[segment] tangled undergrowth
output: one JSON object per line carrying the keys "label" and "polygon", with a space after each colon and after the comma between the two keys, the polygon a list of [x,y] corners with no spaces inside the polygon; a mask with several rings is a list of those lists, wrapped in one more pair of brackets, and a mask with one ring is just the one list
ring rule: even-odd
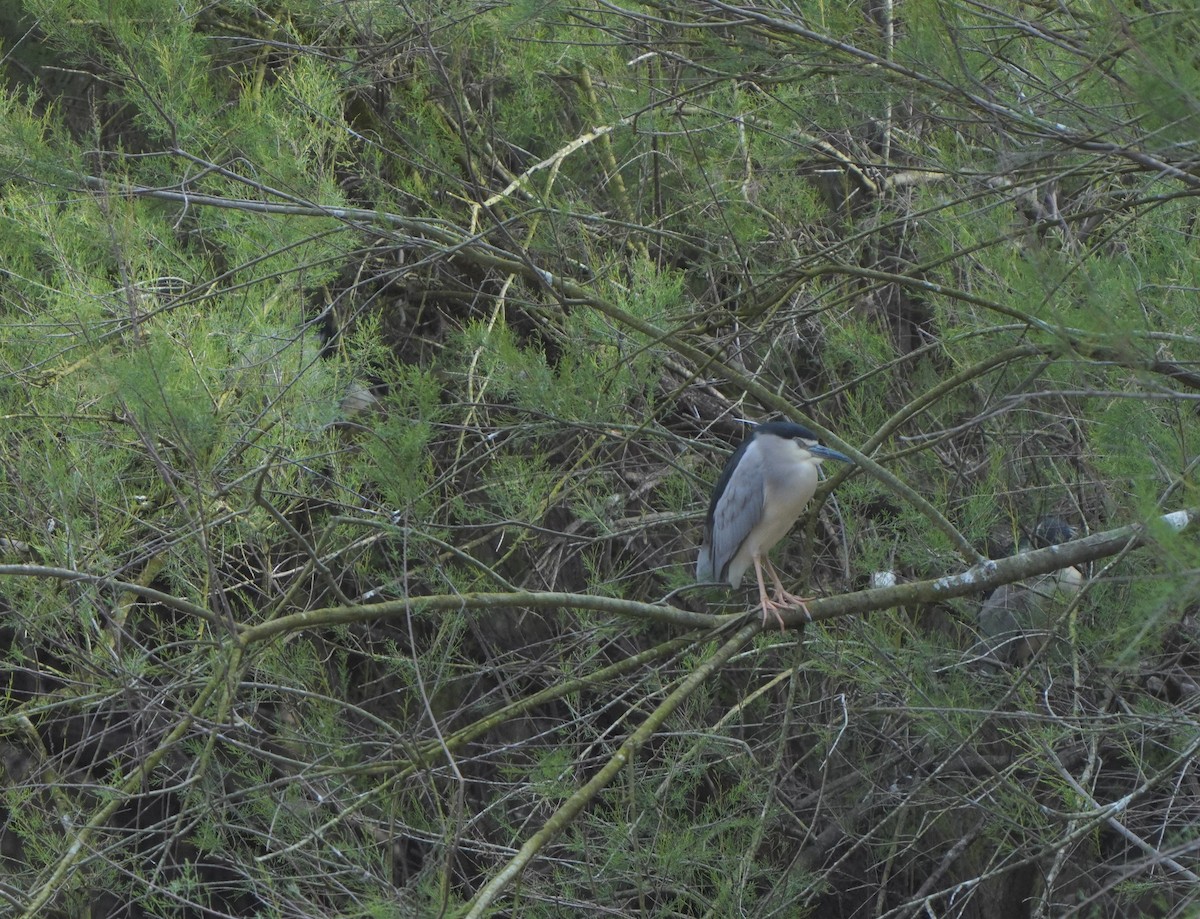
{"label": "tangled undergrowth", "polygon": [[[1189,509],[1197,433],[1194,110],[1189,11],[1048,9],[856,5],[803,18],[790,6],[482,4],[184,7],[147,0],[97,9],[49,0],[11,9],[0,125],[4,416],[0,604],[0,899],[15,916],[693,916],[1189,916],[1196,908],[1200,654],[1194,537]],[[831,477],[776,557],[788,580],[821,597],[804,629],[762,630],[749,594],[693,585],[695,555],[711,485],[749,420],[800,419],[859,460]],[[1083,570],[1082,591],[1054,612],[1048,641],[1019,668],[980,660],[976,614],[988,590],[1073,563]],[[1050,514],[1081,534],[1058,550],[1016,551]]]}

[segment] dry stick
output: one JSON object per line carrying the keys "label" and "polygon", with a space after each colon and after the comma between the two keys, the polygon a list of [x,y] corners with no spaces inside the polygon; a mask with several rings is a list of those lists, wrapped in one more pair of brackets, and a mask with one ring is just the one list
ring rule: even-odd
{"label": "dry stick", "polygon": [[740,617],[701,614],[668,606],[585,594],[527,591],[508,593],[474,593],[421,596],[380,602],[328,607],[291,614],[243,629],[239,637],[245,645],[267,640],[279,635],[314,627],[389,619],[419,612],[459,612],[471,609],[517,608],[534,609],[575,608],[610,613],[694,628],[712,628],[728,625]]}
{"label": "dry stick", "polygon": [[[1191,883],[1200,884],[1200,876],[1182,865],[1177,861],[1131,831],[1114,816],[1109,816],[1105,819],[1109,826],[1152,858],[1154,864],[1164,865],[1179,874]],[[1053,763],[1060,775],[1096,814],[1106,808],[1096,800],[1090,792],[1086,790],[1062,764],[1056,753],[1042,741],[1040,745],[1048,760]]]}
{"label": "dry stick", "polygon": [[[649,739],[681,702],[721,667],[748,641],[762,629],[762,623],[754,620],[744,626],[721,647],[716,654],[689,676],[630,736],[605,766],[559,808],[506,865],[476,894],[466,919],[478,919],[486,909],[520,874],[538,852],[552,841],[566,826],[619,772],[644,742]],[[1130,545],[1138,545],[1150,539],[1147,527],[1135,525],[976,567],[963,574],[920,584],[861,592],[851,597],[875,599],[911,588],[922,599],[951,596],[986,588],[999,578],[1026,577],[1035,569],[1050,571],[1087,560],[1097,553],[1112,553]],[[847,597],[836,597],[811,603],[812,620],[848,613],[854,605],[841,603]],[[1161,524],[1180,532],[1192,523],[1195,515],[1187,511],[1178,511],[1160,518]],[[848,608],[835,611],[839,605]]]}
{"label": "dry stick", "polygon": [[[755,621],[745,626],[708,661],[688,678],[627,740],[601,771],[567,801],[476,896],[466,919],[478,917],[521,872],[538,852],[558,835],[570,820],[611,781],[640,745],[648,739],[684,698],[728,660],[741,645],[761,629],[761,623]],[[916,596],[950,596],[985,588],[998,578],[1011,578],[1023,568],[1053,570],[1080,562],[1097,553],[1111,553],[1131,544],[1139,544],[1150,538],[1145,527],[1131,526],[978,567],[963,574],[917,585],[862,592],[855,597],[894,595],[896,591],[914,587]],[[848,613],[854,604],[838,603],[849,598],[837,597],[812,603],[813,619]],[[1185,510],[1161,517],[1162,524],[1176,531],[1186,528],[1195,517]],[[847,607],[835,612],[835,606]]]}
{"label": "dry stick", "polygon": [[224,620],[210,610],[185,599],[174,596],[144,585],[106,576],[94,575],[72,569],[35,565],[0,565],[0,577],[11,576],[57,579],[70,582],[78,581],[112,589],[118,592],[131,594],[149,602],[158,603],[166,607],[201,619],[216,627],[223,626]]}
{"label": "dry stick", "polygon": [[[1110,555],[1129,547],[1143,544],[1152,537],[1147,526],[1133,525],[978,566],[962,573],[938,579],[811,601],[811,619],[824,619],[905,604],[959,596]],[[250,644],[300,629],[338,622],[349,622],[406,614],[410,611],[503,606],[572,606],[637,616],[652,616],[685,625],[710,625],[730,622],[735,617],[710,617],[662,606],[578,594],[534,593],[526,594],[477,594],[417,598],[378,604],[330,608],[295,614],[243,630],[235,647],[235,662]],[[628,739],[610,763],[566,803],[496,878],[481,891],[478,909],[498,895],[542,846],[552,839],[595,793],[607,785],[638,746],[646,741],[683,699],[762,629],[757,619],[742,627],[711,659],[695,671]],[[233,662],[220,674],[215,674],[180,723],[148,757],[124,777],[112,799],[89,818],[23,915],[30,919],[45,905],[82,853],[89,838],[156,767],[171,745],[182,737],[224,679],[224,674],[236,669]],[[148,595],[144,588],[65,570],[33,566],[0,566],[0,575],[52,576],[103,583]],[[1181,532],[1195,522],[1195,511],[1181,510],[1163,516],[1156,522],[1169,530]],[[156,593],[156,599],[195,614],[209,612],[190,603]],[[786,616],[797,626],[808,619],[798,610]]]}
{"label": "dry stick", "polygon": [[[1049,349],[1028,343],[1006,349],[960,371],[906,404],[888,418],[862,447],[863,452],[871,452],[907,421],[955,389],[981,377],[996,367],[1004,366],[1022,358],[1045,354]],[[841,466],[830,478],[824,488],[832,490],[854,471],[853,466]]]}
{"label": "dry stick", "polygon": [[581,689],[594,688],[615,677],[690,646],[694,642],[690,637],[668,641],[585,676],[567,679],[531,695],[508,704],[445,736],[444,742],[437,740],[428,742],[415,749],[406,761],[384,761],[360,769],[359,774],[366,776],[383,774],[387,780],[357,798],[353,803],[340,809],[328,819],[284,848],[271,850],[255,857],[255,861],[260,864],[275,860],[289,853],[320,842],[335,827],[380,798],[390,789],[406,782],[422,772],[434,768],[436,759],[456,750],[500,724],[534,708]]}
{"label": "dry stick", "polygon": [[[336,577],[322,559],[317,549],[263,494],[264,484],[277,459],[278,450],[274,450],[263,465],[260,473],[256,478],[252,494],[254,503],[265,510],[276,522],[303,550],[308,559],[308,569],[315,569],[322,581],[328,586],[335,597],[343,604],[349,604],[350,600],[343,592]],[[308,579],[303,577],[296,579],[297,586]]]}
{"label": "dry stick", "polygon": [[34,895],[22,915],[20,919],[34,919],[55,894],[59,892],[73,866],[87,854],[86,849],[91,838],[131,796],[141,791],[144,783],[172,747],[184,738],[215,692],[222,687],[228,674],[236,671],[241,659],[241,646],[233,644],[227,666],[214,674],[176,726],[148,756],[129,771],[115,788],[108,792],[109,798],[78,831],[67,849],[59,859],[48,877]]}
{"label": "dry stick", "polygon": [[1134,146],[1095,140],[1093,134],[1085,128],[1073,128],[1024,110],[1018,105],[1009,105],[993,97],[974,93],[939,77],[930,75],[851,44],[838,38],[815,31],[798,20],[786,20],[754,7],[727,3],[717,0],[706,0],[708,5],[732,15],[739,20],[749,20],[758,24],[768,34],[781,33],[803,39],[927,88],[948,98],[961,100],[978,110],[986,112],[1003,122],[1011,122],[1023,128],[1052,138],[1069,147],[1128,159],[1144,170],[1172,178],[1193,189],[1200,186],[1200,177],[1187,170],[1193,165],[1185,160],[1182,167],[1166,162]]}
{"label": "dry stick", "polygon": [[644,320],[626,312],[606,301],[590,295],[574,282],[560,281],[560,287],[565,294],[575,290],[583,296],[580,304],[588,306],[624,325],[660,341],[666,341],[679,353],[693,361],[699,371],[710,369],[716,370],[761,403],[807,425],[826,442],[846,454],[860,467],[910,503],[947,536],[965,560],[978,562],[984,559],[948,519],[925,498],[894,475],[796,409],[790,402],[727,363]]}
{"label": "dry stick", "polygon": [[[963,596],[1072,566],[1107,557],[1145,544],[1153,539],[1151,526],[1143,524],[1132,524],[1046,548],[976,565],[963,572],[934,579],[885,588],[876,588],[814,601],[809,604],[812,620],[822,620],[889,607],[931,602]],[[1183,509],[1154,518],[1154,525],[1178,534],[1194,525],[1198,518],[1196,509]],[[784,613],[785,625],[798,625],[807,621],[800,610]]]}
{"label": "dry stick", "polygon": [[[463,234],[452,226],[368,209],[260,202],[108,182],[100,178],[85,176],[81,180],[89,189],[176,201],[189,206],[206,205],[268,213],[341,219],[364,232],[379,233],[378,224],[391,225],[419,235],[404,238],[406,243],[426,249],[435,244],[445,247],[445,254],[467,257],[478,264],[521,275],[542,285],[565,306],[589,307],[657,341],[663,341],[693,362],[699,370],[713,369],[760,402],[808,425],[828,443],[850,456],[860,466],[917,509],[949,538],[965,560],[978,561],[983,559],[942,513],[914,489],[796,410],[790,402],[717,357],[591,293],[584,285],[538,267],[527,253],[513,253],[488,243],[476,234]],[[506,189],[483,205],[502,199],[512,189]],[[553,157],[538,166],[552,165]],[[585,139],[594,139],[598,132],[592,132]],[[565,156],[572,148],[568,147],[559,153]]]}
{"label": "dry stick", "polygon": [[[1065,543],[992,561],[987,560],[959,573],[933,579],[810,600],[807,617],[799,608],[782,613],[785,626],[798,627],[807,622],[959,597],[1109,556],[1150,542],[1152,534],[1148,525],[1132,524]],[[738,621],[742,614],[721,616],[701,614],[669,606],[594,595],[558,592],[519,592],[434,595],[366,604],[323,608],[296,613],[242,629],[239,637],[244,646],[308,628],[394,618],[414,612],[448,612],[472,609],[517,608],[543,609],[561,607],[597,611],[689,627],[724,628]],[[1156,524],[1172,532],[1182,532],[1197,521],[1196,510],[1179,510],[1154,519]]]}
{"label": "dry stick", "polygon": [[[666,344],[693,362],[698,370],[714,369],[761,403],[808,425],[824,440],[853,458],[855,463],[916,508],[949,538],[964,559],[978,562],[983,559],[942,513],[915,490],[801,413],[785,399],[758,383],[755,379],[676,335],[630,314],[589,291],[584,285],[538,267],[527,253],[507,251],[489,243],[476,234],[465,234],[451,224],[360,208],[328,208],[313,204],[278,204],[107,182],[87,175],[80,180],[89,188],[134,196],[176,201],[190,206],[201,205],[268,213],[337,218],[364,232],[379,234],[379,223],[410,232],[404,241],[419,248],[445,247],[443,254],[468,258],[476,263],[542,283],[565,306],[584,306],[595,310],[628,327]],[[1068,338],[1074,348],[1086,354],[1088,348],[1081,330],[1057,327],[1012,308],[948,286],[911,277],[845,265],[832,265],[801,272],[801,278],[833,273],[886,280],[966,302],[1009,316],[1051,335]],[[565,156],[574,149],[569,145],[555,157]],[[512,192],[507,188],[484,205]],[[553,165],[558,160],[554,157],[537,166]],[[595,140],[596,131],[585,137]]]}
{"label": "dry stick", "polygon": [[985,814],[948,849],[932,872],[927,876],[911,899],[914,904],[912,911],[905,915],[912,915],[922,907],[929,909],[935,887],[942,877],[946,875],[966,849],[979,837],[991,819],[991,814]]}
{"label": "dry stick", "polygon": [[632,761],[639,747],[653,736],[674,710],[747,643],[762,630],[762,623],[755,618],[727,640],[712,657],[690,674],[671,695],[666,698],[628,738],[597,774],[567,800],[522,847],[518,852],[475,896],[465,919],[479,919],[491,904],[520,874],[537,853],[552,841],[599,792],[609,784],[626,764]]}

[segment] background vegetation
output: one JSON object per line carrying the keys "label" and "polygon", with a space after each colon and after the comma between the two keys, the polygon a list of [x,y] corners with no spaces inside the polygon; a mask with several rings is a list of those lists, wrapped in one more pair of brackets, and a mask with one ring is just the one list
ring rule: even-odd
{"label": "background vegetation", "polygon": [[[960,917],[1196,915],[1200,803],[1196,544],[1157,518],[1193,503],[1200,394],[1196,198],[1200,193],[1200,10],[1188,3],[931,0],[822,2],[284,2],[5,0],[0,128],[0,520],[0,903],[19,916],[683,916]],[[866,458],[838,475],[777,554],[789,581],[822,596],[814,625],[781,634],[742,618],[751,594],[691,586],[708,491],[745,421],[787,416],[816,426]],[[1079,550],[1090,561],[1083,593],[1055,618],[1055,641],[1023,668],[985,668],[973,650],[981,585],[919,585],[1002,555],[1049,513],[1087,533],[1136,526]],[[858,594],[886,569],[902,583],[885,594]],[[1034,573],[1003,567],[989,584]]]}

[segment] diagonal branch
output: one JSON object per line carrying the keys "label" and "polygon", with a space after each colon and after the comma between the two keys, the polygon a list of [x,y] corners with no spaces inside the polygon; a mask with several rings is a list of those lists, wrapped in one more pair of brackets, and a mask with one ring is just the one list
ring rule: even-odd
{"label": "diagonal branch", "polygon": [[753,619],[725,642],[714,654],[683,681],[678,688],[667,697],[627,739],[595,776],[568,798],[518,852],[475,896],[465,919],[480,919],[497,897],[520,875],[536,854],[552,841],[616,776],[625,765],[632,762],[640,746],[652,737],[676,708],[694,692],[711,676],[716,673],[762,629],[761,623]]}

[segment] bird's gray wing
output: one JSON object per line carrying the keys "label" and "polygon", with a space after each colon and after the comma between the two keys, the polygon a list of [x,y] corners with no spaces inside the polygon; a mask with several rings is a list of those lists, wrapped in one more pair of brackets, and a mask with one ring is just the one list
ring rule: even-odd
{"label": "bird's gray wing", "polygon": [[696,580],[702,583],[717,580],[713,565],[710,528],[706,523],[704,538],[699,551],[696,568]]}
{"label": "bird's gray wing", "polygon": [[706,532],[697,567],[697,575],[699,580],[724,580],[728,566],[754,527],[761,521],[763,514],[764,476],[761,453],[752,449],[743,454],[714,509],[710,526]]}

